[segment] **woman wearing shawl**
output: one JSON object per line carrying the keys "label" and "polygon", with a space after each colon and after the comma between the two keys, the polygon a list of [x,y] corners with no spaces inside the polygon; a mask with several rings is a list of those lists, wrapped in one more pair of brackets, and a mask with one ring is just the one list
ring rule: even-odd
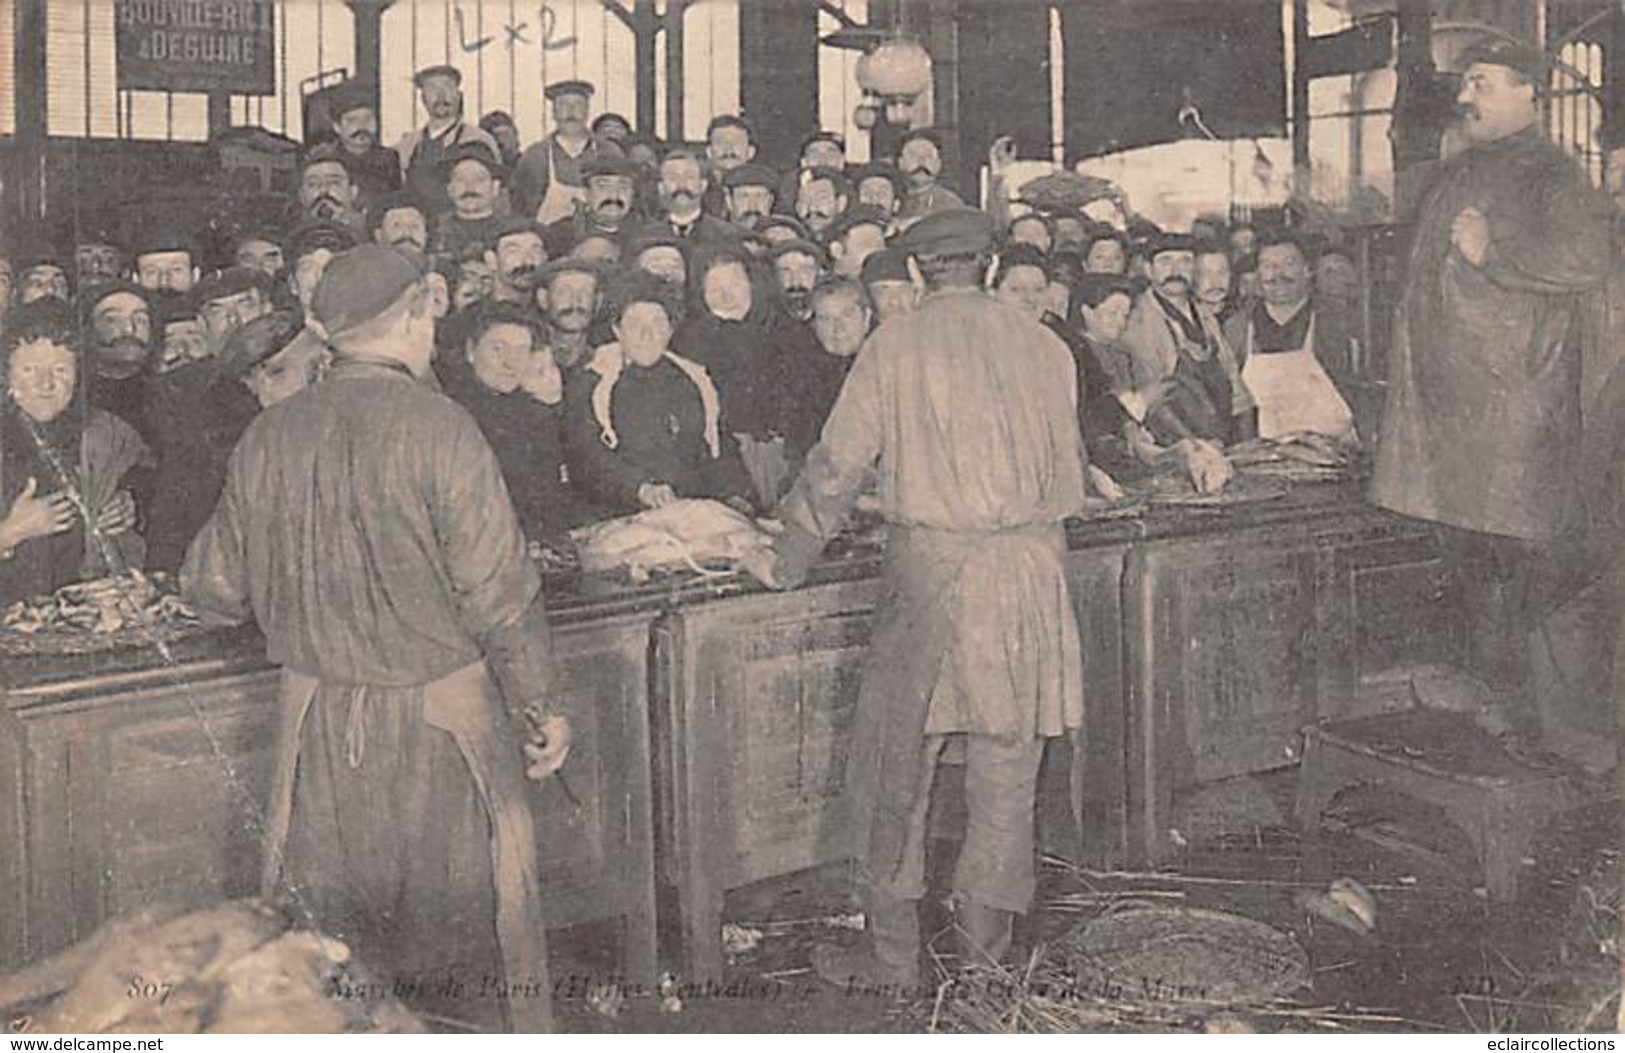
{"label": "woman wearing shawl", "polygon": [[761,508],[772,508],[788,480],[789,471],[783,437],[785,426],[784,337],[776,330],[783,322],[759,283],[754,263],[743,249],[727,245],[702,248],[689,267],[690,311],[674,339],[673,349],[680,355],[703,366],[714,381],[720,398],[724,437],[736,447],[754,487],[754,499]]}
{"label": "woman wearing shawl", "polygon": [[679,498],[710,498],[748,503],[749,484],[734,448],[723,441],[719,395],[704,367],[671,351],[672,336],[681,315],[675,293],[667,284],[644,274],[628,273],[610,290],[604,310],[616,340],[599,348],[585,368],[571,378],[567,392],[566,431],[573,481],[597,500],[604,515],[621,515],[661,506]]}
{"label": "woman wearing shawl", "polygon": [[[141,566],[145,552],[141,537],[135,533],[135,505],[127,486],[131,471],[151,466],[151,454],[131,426],[103,410],[88,408],[81,383],[81,334],[71,309],[48,299],[19,309],[9,317],[3,346],[7,373],[7,395],[0,417],[0,506],[8,510],[0,523],[0,605],[51,592],[64,584]],[[94,517],[96,531],[86,532],[84,510]]]}

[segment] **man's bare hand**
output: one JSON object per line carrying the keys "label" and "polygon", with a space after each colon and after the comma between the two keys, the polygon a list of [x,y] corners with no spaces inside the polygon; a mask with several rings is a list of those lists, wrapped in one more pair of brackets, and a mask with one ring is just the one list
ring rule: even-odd
{"label": "man's bare hand", "polygon": [[1491,238],[1488,220],[1482,212],[1474,207],[1468,207],[1460,212],[1453,222],[1451,233],[1453,247],[1475,268],[1481,268],[1486,260]]}
{"label": "man's bare hand", "polygon": [[541,781],[558,771],[568,756],[572,742],[568,719],[562,715],[542,716],[535,709],[527,709],[526,715],[531,724],[531,730],[523,747],[527,777],[534,781]]}
{"label": "man's bare hand", "polygon": [[671,504],[677,499],[673,488],[666,484],[646,483],[639,486],[637,494],[639,501],[647,508],[659,508]]}
{"label": "man's bare hand", "polygon": [[764,538],[764,543],[747,548],[739,558],[739,565],[762,585],[776,590],[785,587],[775,576],[776,553],[770,541]]}
{"label": "man's bare hand", "polygon": [[136,518],[136,506],[132,495],[127,490],[120,490],[113,497],[97,514],[97,528],[103,535],[114,536],[127,532],[135,526]]}

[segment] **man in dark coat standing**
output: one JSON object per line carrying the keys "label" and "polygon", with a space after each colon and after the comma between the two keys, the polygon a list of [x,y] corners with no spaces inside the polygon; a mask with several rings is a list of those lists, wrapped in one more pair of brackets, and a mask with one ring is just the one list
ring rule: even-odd
{"label": "man in dark coat standing", "polygon": [[1539,615],[1531,578],[1582,527],[1581,444],[1588,383],[1576,324],[1609,273],[1612,259],[1607,201],[1589,189],[1572,159],[1545,139],[1538,124],[1539,88],[1547,74],[1543,55],[1529,48],[1499,41],[1469,51],[1459,98],[1466,149],[1443,162],[1422,202],[1395,327],[1387,401],[1371,488],[1372,501],[1395,512],[1440,524],[1459,581],[1469,632],[1468,668],[1498,694],[1518,730],[1530,733],[1529,631]]}

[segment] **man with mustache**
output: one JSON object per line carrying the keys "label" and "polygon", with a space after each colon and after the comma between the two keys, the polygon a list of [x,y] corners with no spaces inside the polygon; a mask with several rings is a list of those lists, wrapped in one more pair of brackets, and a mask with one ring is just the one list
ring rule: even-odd
{"label": "man with mustache", "polygon": [[824,238],[837,217],[845,212],[852,198],[851,184],[839,170],[825,167],[808,170],[798,178],[795,199],[795,213],[803,221],[814,238],[820,240]]}
{"label": "man with mustache", "polygon": [[413,79],[429,121],[424,126],[403,137],[394,147],[402,172],[403,184],[429,216],[436,216],[450,208],[451,203],[446,190],[443,163],[450,151],[469,145],[484,145],[493,157],[499,156],[499,146],[486,131],[464,121],[460,71],[449,65],[436,65],[419,70]]}
{"label": "man with mustache", "polygon": [[546,225],[571,217],[586,196],[583,167],[593,160],[622,152],[615,144],[592,134],[587,123],[594,86],[582,80],[567,80],[548,85],[543,93],[551,104],[554,130],[542,140],[524,151],[514,171],[513,192],[515,212]]}
{"label": "man with mustache", "polygon": [[589,358],[595,348],[589,334],[601,304],[602,267],[590,261],[575,257],[566,257],[547,264],[539,274],[535,302],[545,316],[545,339],[540,351],[550,353],[561,374],[566,376]]}
{"label": "man with mustache", "polygon": [[548,258],[544,240],[544,231],[539,223],[516,216],[502,217],[492,232],[492,248],[486,252],[486,261],[492,270],[494,282],[490,301],[530,306],[534,301],[542,270]]}
{"label": "man with mustache", "polygon": [[774,245],[769,252],[778,289],[786,311],[792,318],[804,323],[812,321],[811,293],[824,275],[827,264],[827,256],[822,248],[809,240],[795,239]]}
{"label": "man with mustache", "polygon": [[150,442],[142,408],[146,393],[146,372],[153,345],[153,320],[148,290],[131,283],[116,281],[96,288],[83,306],[92,341],[92,352],[89,359],[89,397],[91,405],[119,417],[137,429]]}
{"label": "man with mustache", "polygon": [[383,245],[425,253],[428,245],[428,221],[420,206],[406,193],[398,192],[379,200],[371,207],[373,241]]}
{"label": "man with mustache", "polygon": [[1585,583],[1616,566],[1617,542],[1582,558],[1591,492],[1602,490],[1603,467],[1586,457],[1602,423],[1595,397],[1620,352],[1590,343],[1582,320],[1599,305],[1605,282],[1617,264],[1610,240],[1612,209],[1565,150],[1548,141],[1540,122],[1549,71],[1544,53],[1523,45],[1496,40],[1465,52],[1459,97],[1463,150],[1439,163],[1420,200],[1390,349],[1387,395],[1371,483],[1371,499],[1384,508],[1438,525],[1467,624],[1466,670],[1482,681],[1486,701],[1500,708],[1515,732],[1559,750],[1531,681],[1531,632]]}
{"label": "man with mustache", "polygon": [[457,258],[468,252],[483,254],[494,245],[494,235],[503,217],[498,210],[505,173],[494,151],[475,144],[468,144],[446,154],[443,166],[446,189],[452,208],[436,217],[430,244],[431,253]]}
{"label": "man with mustache", "polygon": [[399,159],[395,152],[378,144],[379,131],[373,91],[362,82],[351,80],[342,85],[332,96],[329,110],[334,134],[343,150],[363,204],[367,205],[401,189],[402,173]]}
{"label": "man with mustache", "polygon": [[750,231],[756,231],[763,220],[772,214],[776,199],[775,188],[778,183],[778,175],[765,165],[743,164],[728,170],[721,181],[726,198],[725,216],[735,225]]}
{"label": "man with mustache", "polygon": [[895,222],[907,190],[902,175],[892,163],[881,161],[874,161],[858,167],[852,175],[852,181],[856,189],[857,204],[878,207]]}
{"label": "man with mustache", "polygon": [[284,235],[266,225],[254,225],[241,228],[233,237],[231,243],[231,259],[234,265],[261,271],[273,284],[284,276],[286,261],[283,245]]}
{"label": "man with mustache", "polygon": [[903,176],[907,190],[899,214],[901,225],[906,226],[924,216],[942,210],[965,207],[962,198],[939,182],[944,165],[942,139],[935,130],[927,128],[909,130],[902,140],[899,151],[897,166]]}
{"label": "man with mustache", "polygon": [[719,114],[711,119],[707,128],[705,155],[711,178],[704,205],[705,212],[729,219],[729,207],[726,178],[732,172],[751,163],[757,152],[754,130],[744,118],[734,114]]}
{"label": "man with mustache", "polygon": [[123,275],[123,253],[118,239],[107,225],[92,223],[81,229],[75,240],[74,260],[76,285],[81,288],[91,285],[115,280]]}
{"label": "man with mustache", "polygon": [[607,154],[590,160],[582,167],[586,194],[583,205],[573,215],[556,221],[546,227],[547,243],[551,254],[560,256],[570,253],[582,241],[595,236],[606,236],[618,240],[632,226],[637,194],[637,169],[634,163],[623,156]]}
{"label": "man with mustache", "polygon": [[1257,404],[1259,435],[1272,439],[1296,431],[1309,431],[1339,440],[1355,441],[1355,420],[1334,379],[1352,369],[1352,321],[1341,304],[1312,294],[1312,265],[1302,239],[1289,229],[1275,229],[1257,235],[1257,264],[1262,300],[1228,319],[1223,329],[1228,344],[1236,354],[1245,389]]}
{"label": "man with mustache", "polygon": [[691,150],[680,148],[669,152],[661,162],[658,189],[663,215],[638,233],[656,232],[675,236],[691,249],[708,244],[737,244],[740,239],[739,229],[726,221],[703,212],[702,206],[708,183],[700,157]]}
{"label": "man with mustache", "polygon": [[333,144],[323,144],[312,149],[307,153],[301,166],[298,189],[301,222],[324,222],[346,227],[360,240],[365,233],[366,225],[360,202],[360,193],[350,173],[350,162],[343,149]]}
{"label": "man with mustache", "polygon": [[166,291],[186,294],[190,292],[200,275],[197,250],[190,234],[172,222],[150,221],[142,226],[132,247],[132,274],[135,281],[150,292]]}
{"label": "man with mustache", "polygon": [[1236,434],[1232,413],[1237,385],[1233,360],[1222,352],[1216,329],[1209,329],[1193,303],[1195,243],[1188,234],[1163,233],[1153,237],[1147,248],[1151,285],[1137,300],[1121,341],[1133,353],[1134,388],[1143,390],[1166,378],[1173,378],[1172,393],[1163,405],[1146,419],[1154,437],[1166,446],[1187,438],[1229,442],[1241,436]]}

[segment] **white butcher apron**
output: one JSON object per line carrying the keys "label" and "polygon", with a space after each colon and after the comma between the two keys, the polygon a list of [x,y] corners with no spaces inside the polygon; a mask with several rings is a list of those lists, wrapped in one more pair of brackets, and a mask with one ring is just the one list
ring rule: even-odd
{"label": "white butcher apron", "polygon": [[559,153],[557,143],[550,138],[547,143],[549,153],[548,188],[534,218],[543,226],[574,215],[577,204],[586,201],[585,187],[576,187],[563,183],[559,177],[558,157]]}
{"label": "white butcher apron", "polygon": [[1354,429],[1352,411],[1314,354],[1315,317],[1311,317],[1302,347],[1285,351],[1259,352],[1256,346],[1254,323],[1248,323],[1246,356],[1240,376],[1257,403],[1259,436],[1266,439],[1276,439],[1298,432],[1310,432],[1333,438],[1346,438]]}

